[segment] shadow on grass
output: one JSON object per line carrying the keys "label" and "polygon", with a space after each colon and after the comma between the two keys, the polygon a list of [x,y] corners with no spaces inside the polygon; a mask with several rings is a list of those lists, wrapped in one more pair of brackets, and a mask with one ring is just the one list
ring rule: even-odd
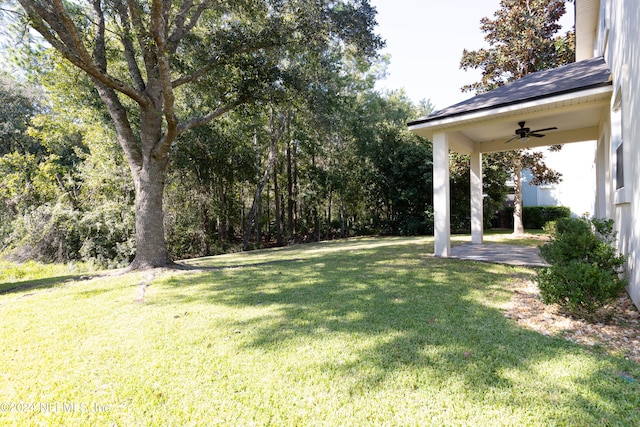
{"label": "shadow on grass", "polygon": [[[379,388],[395,378],[394,374],[409,368],[416,373],[415,388],[423,381],[446,388],[454,382],[464,387],[465,396],[474,401],[521,409],[531,404],[531,395],[512,391],[520,387],[536,387],[538,404],[542,401],[551,413],[540,414],[541,424],[579,425],[614,424],[640,419],[640,388],[638,384],[626,383],[615,375],[616,369],[638,370],[637,366],[619,359],[591,354],[579,346],[561,339],[546,337],[518,326],[492,305],[492,301],[510,298],[509,282],[532,274],[530,270],[480,263],[436,259],[416,250],[415,246],[391,245],[358,245],[342,250],[336,246],[316,257],[312,251],[306,259],[302,250],[289,262],[242,266],[245,268],[207,273],[193,277],[174,277],[166,280],[164,284],[190,290],[184,293],[174,292],[154,304],[198,301],[237,307],[269,307],[277,312],[277,319],[256,317],[239,322],[234,326],[250,335],[245,345],[274,352],[283,346],[296,346],[308,340],[344,334],[356,344],[348,362],[340,362],[330,355],[316,368],[323,372],[338,372],[341,378],[350,378],[354,391]],[[575,372],[554,372],[551,366],[564,366],[573,359],[599,365],[595,370],[576,368]],[[568,381],[554,381],[553,375],[573,378]],[[359,340],[372,344],[358,347]]]}
{"label": "shadow on grass", "polygon": [[91,279],[92,277],[82,274],[78,275],[69,275],[47,278],[21,281],[2,283],[0,283],[0,295],[36,290],[51,288],[58,286],[65,283]]}

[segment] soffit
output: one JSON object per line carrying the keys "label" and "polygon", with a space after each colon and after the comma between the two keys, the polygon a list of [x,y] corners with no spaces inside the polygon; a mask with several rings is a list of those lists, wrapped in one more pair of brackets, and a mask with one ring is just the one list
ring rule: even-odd
{"label": "soffit", "polygon": [[[452,138],[451,148],[455,151],[464,152],[479,151],[484,152],[582,141],[586,138],[597,139],[597,132],[604,109],[609,105],[612,89],[609,71],[602,58],[594,58],[554,69],[531,74],[510,84],[438,111],[408,124],[412,132],[430,139],[438,132],[447,132]],[[520,121],[524,121],[531,130],[558,126],[557,130],[546,132],[546,138],[532,138],[527,141],[514,141],[508,144],[503,143],[511,138]]]}

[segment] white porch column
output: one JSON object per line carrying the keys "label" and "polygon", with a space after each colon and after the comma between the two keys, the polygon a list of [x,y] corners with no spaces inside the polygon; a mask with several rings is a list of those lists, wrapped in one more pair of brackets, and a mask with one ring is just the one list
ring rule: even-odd
{"label": "white porch column", "polygon": [[471,224],[472,244],[481,244],[483,241],[483,190],[482,167],[482,153],[475,151],[471,153],[470,172],[471,218]]}
{"label": "white porch column", "polygon": [[434,219],[434,255],[441,257],[446,257],[450,256],[450,197],[449,172],[449,142],[446,133],[437,133],[433,135],[433,197]]}

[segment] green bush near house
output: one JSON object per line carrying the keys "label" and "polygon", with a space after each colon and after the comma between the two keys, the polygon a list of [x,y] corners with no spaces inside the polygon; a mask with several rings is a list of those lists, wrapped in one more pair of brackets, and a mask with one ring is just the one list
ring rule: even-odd
{"label": "green bush near house", "polygon": [[546,223],[562,218],[568,218],[571,216],[571,212],[568,207],[560,206],[531,206],[523,208],[523,220],[525,228],[536,229],[542,229]]}
{"label": "green bush near house", "polygon": [[599,308],[600,309],[616,298],[626,285],[626,281],[620,277],[625,260],[623,255],[618,254],[613,244],[616,236],[611,219],[581,218],[561,218],[545,227],[551,233],[551,240],[540,247],[541,257],[552,266],[540,270],[536,278],[544,303],[557,303],[573,314],[590,320]]}
{"label": "green bush near house", "polygon": [[[523,224],[525,229],[542,229],[546,223],[562,218],[569,218],[571,215],[571,211],[568,207],[562,206],[523,206]],[[509,223],[504,225],[508,228],[513,228],[513,218],[514,208],[510,206],[504,209],[502,217]]]}

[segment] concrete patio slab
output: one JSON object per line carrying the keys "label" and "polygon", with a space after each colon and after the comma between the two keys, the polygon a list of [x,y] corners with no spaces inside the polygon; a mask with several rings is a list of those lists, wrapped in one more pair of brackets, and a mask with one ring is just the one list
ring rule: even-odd
{"label": "concrete patio slab", "polygon": [[512,265],[525,266],[533,266],[540,267],[548,265],[540,256],[538,247],[532,247],[503,244],[476,244],[466,243],[461,245],[452,246],[450,257],[459,259],[488,262]]}

